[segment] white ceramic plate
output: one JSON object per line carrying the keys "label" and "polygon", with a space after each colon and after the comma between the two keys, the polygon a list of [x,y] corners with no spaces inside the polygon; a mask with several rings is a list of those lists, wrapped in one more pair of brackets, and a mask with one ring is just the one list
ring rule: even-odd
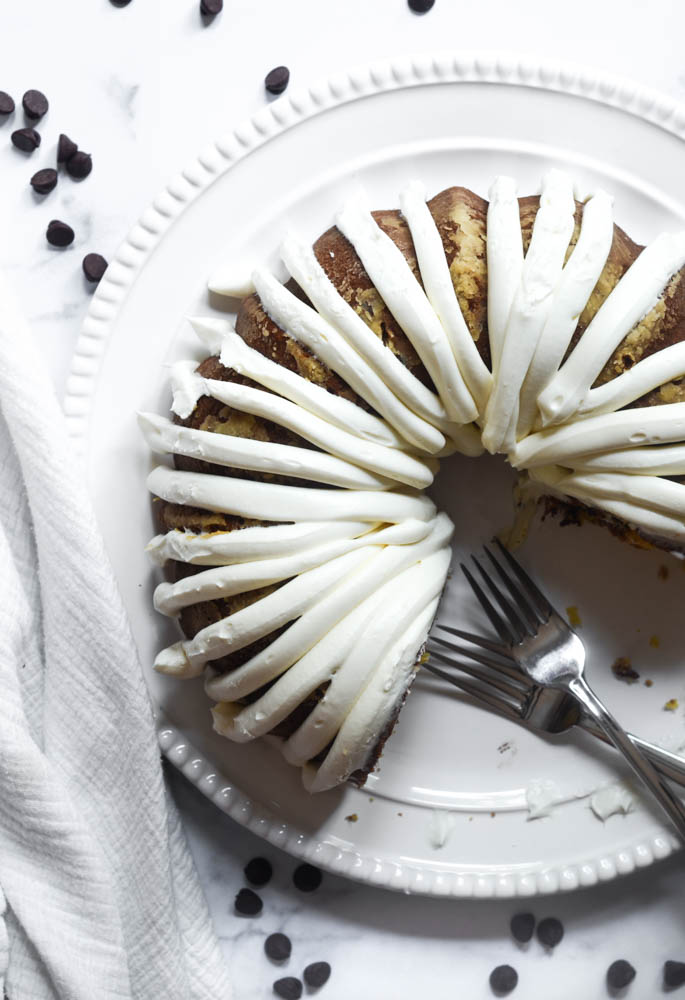
{"label": "white ceramic plate", "polygon": [[[663,229],[685,226],[685,114],[668,100],[586,72],[491,57],[441,56],[365,68],[278,100],[204,153],[157,198],[127,239],[98,289],[77,348],[66,406],[73,433],[82,444],[90,487],[160,718],[160,743],[170,759],[228,814],[274,843],[329,870],[390,888],[449,896],[514,896],[570,889],[629,872],[673,851],[675,841],[645,805],[601,823],[577,794],[623,775],[613,756],[577,733],[549,743],[436,688],[429,676],[419,678],[375,774],[362,792],[350,786],[312,798],[301,788],[299,776],[268,743],[238,746],[213,735],[203,684],[158,677],[150,668],[154,652],[176,636],[175,625],[154,614],[150,604],[155,575],[142,550],[154,527],[144,484],[150,461],[136,430],[136,409],[167,410],[164,363],[199,354],[183,317],[236,304],[209,301],[205,289],[208,273],[225,260],[271,259],[282,231],[292,225],[312,239],[325,229],[350,188],[362,181],[377,208],[396,206],[398,190],[409,178],[422,177],[431,193],[456,183],[484,193],[496,172],[515,175],[523,193],[534,191],[544,170],[555,164],[570,169],[583,189],[601,185],[615,194],[617,219],[636,240],[647,241]],[[590,679],[624,724],[654,740],[685,741],[683,711],[664,712],[665,701],[685,696],[681,635],[685,575],[675,558],[633,549],[594,527],[575,528],[536,522],[521,552],[560,606],[577,605],[588,650]],[[456,553],[464,553],[512,523],[511,474],[500,459],[452,459],[442,471],[434,493],[456,522]],[[570,800],[544,819],[528,819],[525,790],[534,782],[552,780]],[[484,627],[456,571],[451,580],[438,618]],[[630,656],[642,682],[629,686],[615,680],[609,666],[618,656]]]}

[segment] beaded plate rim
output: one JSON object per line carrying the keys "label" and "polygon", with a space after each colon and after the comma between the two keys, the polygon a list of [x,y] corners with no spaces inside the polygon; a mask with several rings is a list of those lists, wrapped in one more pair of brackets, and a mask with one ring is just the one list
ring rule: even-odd
{"label": "beaded plate rim", "polygon": [[[627,79],[568,62],[533,59],[514,54],[457,52],[399,57],[357,67],[299,89],[293,89],[209,145],[167,184],[139,219],[117,251],[95,293],[75,347],[63,403],[69,434],[78,453],[84,458],[93,393],[114,320],[144,264],[169,227],[215,178],[277,135],[326,110],[373,94],[437,83],[485,83],[506,84],[579,96],[632,114],[685,140],[685,107],[672,98]],[[436,865],[414,866],[371,856],[318,841],[282,821],[230,784],[157,708],[155,712],[159,744],[165,756],[205,795],[230,817],[275,846],[335,874],[390,889],[432,896],[481,899],[527,897],[592,886],[654,863],[679,848],[675,837],[661,830],[622,849],[577,863],[555,867],[535,866],[515,873],[455,872]]]}

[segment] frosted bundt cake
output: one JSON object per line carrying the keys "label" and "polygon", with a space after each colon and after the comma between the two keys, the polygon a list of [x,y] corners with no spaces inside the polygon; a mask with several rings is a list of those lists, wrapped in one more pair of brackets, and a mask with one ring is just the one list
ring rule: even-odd
{"label": "frosted bundt cake", "polygon": [[411,183],[400,195],[400,211],[370,212],[360,194],[351,200],[312,249],[289,235],[280,249],[289,283],[259,268],[234,324],[215,318],[190,321],[211,356],[202,362],[179,362],[172,368],[173,421],[148,413],[139,418],[151,450],[175,457],[154,469],[148,481],[162,532],[148,546],[155,561],[170,564],[172,577],[155,590],[156,610],[179,618],[185,639],[158,653],[155,669],[179,677],[204,676],[217,731],[235,742],[275,736],[287,760],[302,767],[306,787],[317,792],[350,778],[361,783],[375,765],[409,688],[449,570],[452,524],[424,493],[449,453],[502,452],[543,502],[607,524],[633,542],[682,552],[685,541],[685,394],[680,382],[685,372],[685,235],[661,235],[644,250],[613,223],[611,198],[601,191],[579,204],[568,176],[554,170],[544,179],[541,195],[517,199],[514,181],[500,176],[492,185],[489,203],[464,188],[450,188],[427,202],[421,184]]}

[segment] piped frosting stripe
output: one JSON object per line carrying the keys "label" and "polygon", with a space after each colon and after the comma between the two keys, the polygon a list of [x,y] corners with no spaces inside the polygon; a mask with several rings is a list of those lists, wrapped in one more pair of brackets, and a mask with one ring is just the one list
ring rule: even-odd
{"label": "piped frosting stripe", "polygon": [[520,407],[520,391],[554,301],[554,293],[560,280],[566,252],[573,232],[575,205],[570,179],[559,171],[553,170],[545,178],[529,247],[523,263],[520,282],[515,292],[504,335],[499,369],[486,409],[483,442],[487,450],[494,452],[511,447],[515,441]]}
{"label": "piped frosting stripe", "polygon": [[459,424],[471,422],[478,415],[478,409],[462,376],[442,325],[401,251],[377,224],[361,198],[352,198],[336,217],[336,225],[353,245],[373,283],[389,310],[416,350],[437,389],[448,418]]}

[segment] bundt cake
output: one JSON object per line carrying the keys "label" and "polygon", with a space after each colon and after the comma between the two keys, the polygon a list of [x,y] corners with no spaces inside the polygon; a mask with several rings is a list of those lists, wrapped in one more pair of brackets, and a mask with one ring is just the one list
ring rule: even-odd
{"label": "bundt cake", "polygon": [[518,198],[513,180],[497,177],[486,201],[467,189],[452,187],[426,202],[423,186],[413,182],[400,194],[400,211],[370,211],[361,192],[351,199],[312,249],[288,234],[280,251],[290,279],[284,284],[265,269],[256,269],[234,325],[220,318],[190,320],[209,355],[202,363],[180,362],[172,367],[173,420],[141,413],[140,424],[152,451],[173,456],[173,465],[159,464],[148,478],[161,531],[147,547],[158,564],[170,563],[171,576],[154,591],[156,610],[178,618],[186,638],[159,652],[155,669],[177,677],[204,676],[217,731],[235,742],[275,736],[287,760],[302,767],[305,786],[316,792],[350,779],[361,783],[375,765],[410,687],[449,570],[452,523],[425,494],[442,459],[453,453],[501,452],[546,507],[601,522],[636,544],[685,552],[685,234],[660,236],[644,249],[613,224],[612,199],[600,190],[581,204],[566,174],[553,170],[543,180],[540,196]]}

